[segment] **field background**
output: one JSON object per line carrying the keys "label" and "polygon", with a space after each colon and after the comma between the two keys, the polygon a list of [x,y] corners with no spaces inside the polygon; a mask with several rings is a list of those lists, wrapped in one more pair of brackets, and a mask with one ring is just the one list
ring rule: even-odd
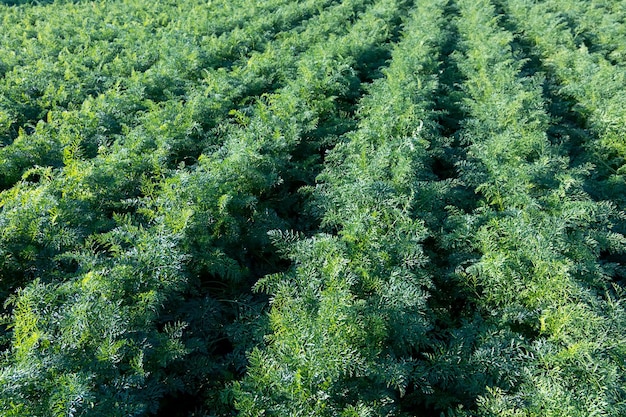
{"label": "field background", "polygon": [[618,0],[136,0],[70,1],[0,1],[0,414],[4,417],[252,416],[617,417],[626,416],[626,237],[626,2]]}

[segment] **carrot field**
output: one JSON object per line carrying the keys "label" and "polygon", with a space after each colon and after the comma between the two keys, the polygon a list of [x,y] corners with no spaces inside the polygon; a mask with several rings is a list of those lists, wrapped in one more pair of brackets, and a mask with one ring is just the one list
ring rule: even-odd
{"label": "carrot field", "polygon": [[0,1],[0,417],[297,417],[600,417],[626,417],[626,2],[615,0],[172,0]]}

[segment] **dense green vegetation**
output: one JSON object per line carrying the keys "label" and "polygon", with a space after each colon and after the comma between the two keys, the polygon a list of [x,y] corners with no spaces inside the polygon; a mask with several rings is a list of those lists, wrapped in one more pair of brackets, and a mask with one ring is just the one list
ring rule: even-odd
{"label": "dense green vegetation", "polygon": [[0,7],[0,406],[1,417],[117,416],[428,416],[464,417],[626,416],[626,237],[626,9],[623,2],[608,0],[191,0],[152,2],[140,0],[63,1],[1,1]]}

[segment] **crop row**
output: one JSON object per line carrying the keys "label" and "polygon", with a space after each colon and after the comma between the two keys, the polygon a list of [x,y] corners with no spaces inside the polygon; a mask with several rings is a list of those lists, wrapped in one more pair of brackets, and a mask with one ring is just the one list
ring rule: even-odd
{"label": "crop row", "polygon": [[623,65],[615,65],[605,57],[603,51],[595,51],[577,43],[576,35],[563,23],[555,25],[554,21],[559,21],[559,17],[550,7],[552,3],[516,2],[507,2],[507,11],[519,29],[535,45],[549,72],[557,79],[559,86],[558,93],[572,102],[572,111],[579,115],[583,127],[590,132],[590,137],[582,144],[586,161],[596,165],[598,180],[604,180],[604,185],[598,188],[599,198],[616,200],[621,209],[625,208],[614,188],[623,189],[623,175],[626,153],[624,142],[626,114],[622,105],[625,99],[626,73]]}
{"label": "crop row", "polygon": [[[613,232],[613,225],[622,218],[610,202],[595,201],[583,190],[587,173],[584,167],[571,166],[565,147],[552,143],[548,135],[550,119],[545,109],[541,75],[523,76],[524,60],[513,53],[514,34],[498,26],[494,7],[490,2],[458,0],[459,53],[455,58],[463,77],[464,106],[468,117],[461,124],[460,136],[467,147],[467,157],[459,165],[459,177],[481,196],[482,202],[470,213],[454,211],[448,221],[458,227],[444,239],[458,251],[468,251],[470,261],[457,266],[456,275],[473,309],[458,328],[453,330],[447,346],[432,355],[435,380],[457,394],[457,403],[464,403],[463,397],[477,399],[477,410],[466,413],[459,409],[455,415],[591,415],[595,413],[617,415],[622,413],[624,379],[619,374],[624,339],[621,335],[624,311],[611,293],[615,266],[601,260],[601,252],[624,251],[624,236]],[[530,24],[537,15],[524,13],[524,21]],[[524,1],[509,1],[506,6],[513,8]]]}
{"label": "crop row", "polygon": [[[150,125],[144,121],[91,158],[82,158],[80,145],[65,148],[63,167],[57,169],[43,168],[29,172],[24,180],[4,193],[3,221],[14,225],[5,229],[4,248],[21,248],[16,254],[42,279],[33,281],[13,299],[11,355],[3,367],[2,408],[6,415],[58,415],[79,410],[108,415],[140,414],[156,410],[168,392],[205,397],[219,408],[220,380],[214,381],[215,372],[221,373],[221,388],[231,372],[241,372],[243,355],[251,340],[234,333],[242,331],[231,320],[255,307],[250,298],[239,300],[251,274],[276,267],[256,264],[273,255],[266,253],[267,229],[289,227],[292,214],[281,207],[291,205],[288,187],[310,181],[325,148],[350,125],[351,105],[360,93],[359,67],[367,80],[372,65],[379,65],[404,9],[395,1],[382,1],[368,7],[367,2],[354,1],[330,9],[296,36],[280,38],[274,51],[271,46],[247,59],[248,75],[269,65],[294,75],[243,107],[224,105],[221,122],[197,159],[170,169],[162,154],[176,148],[177,110],[187,110],[187,103],[164,102],[159,123],[172,125],[153,136],[142,134]],[[225,358],[221,358],[224,338],[233,346]],[[235,80],[239,73],[235,67],[220,73]],[[332,48],[319,42],[321,33],[333,39]],[[353,21],[346,18],[360,10],[364,11]],[[146,112],[147,122],[157,114]],[[238,313],[240,304],[247,304],[245,311]],[[28,250],[41,259],[27,257]],[[15,265],[17,271],[27,270],[21,265]],[[219,91],[210,91],[219,101]],[[206,326],[207,316],[214,322]]]}
{"label": "crop row", "polygon": [[575,36],[579,44],[583,43],[590,49],[603,53],[611,62],[622,65],[626,64],[626,46],[624,42],[626,10],[621,2],[600,0],[596,1],[576,1],[556,0],[548,2],[550,11],[563,18],[561,24],[565,23],[575,27]]}
{"label": "crop row", "polygon": [[[147,103],[135,95],[126,91],[111,91],[84,102],[79,110],[53,113],[48,122],[41,122],[36,132],[1,150],[5,153],[4,170],[14,169],[21,156],[27,156],[14,177],[19,178],[31,163],[56,166],[53,160],[36,160],[45,156],[39,149],[40,142],[65,166],[54,174],[57,179],[53,194],[73,203],[59,219],[69,227],[79,240],[109,227],[111,212],[128,211],[128,200],[144,195],[151,177],[166,175],[170,167],[175,168],[180,162],[192,165],[201,152],[210,153],[222,140],[220,131],[214,128],[228,121],[230,111],[237,108],[240,100],[256,88],[267,89],[271,81],[267,81],[266,75],[293,72],[301,52],[293,52],[287,46],[297,40],[303,47],[319,44],[320,33],[331,30],[339,36],[347,30],[347,26],[342,23],[348,10],[358,10],[362,2],[346,4],[330,10],[327,16],[314,19],[311,26],[304,32],[285,38],[281,46],[255,55],[230,71],[217,71],[206,76],[206,85],[190,91],[185,99],[174,99],[158,104]],[[68,248],[64,245],[47,243],[46,237],[68,235],[48,221],[45,212],[34,215],[38,222],[51,224],[52,230],[32,237],[24,236],[23,226],[5,227],[4,241],[12,247],[11,259],[15,266],[5,264],[3,273],[14,282],[16,270],[24,271],[34,268],[40,273],[45,271],[50,253],[40,252],[43,259],[32,258],[20,252],[26,246]],[[4,194],[4,221],[7,225],[26,222],[35,206],[21,204],[30,193],[19,186]],[[118,133],[103,131],[103,121],[120,126]],[[96,147],[98,141],[105,141],[97,148],[95,156],[89,158],[90,148]],[[135,121],[114,120],[125,117],[129,113],[133,114]],[[144,113],[139,110],[147,106],[149,110]],[[36,155],[31,155],[25,150],[32,150]],[[32,224],[28,228],[42,229]],[[30,177],[37,178],[36,172]]]}
{"label": "crop row", "polygon": [[[158,29],[126,21],[119,30],[126,29],[125,36],[98,39],[99,26],[91,29],[92,40],[88,29],[81,47],[68,45],[62,28],[72,23],[72,19],[50,22],[49,26],[39,29],[37,37],[66,43],[57,53],[43,52],[55,49],[43,41],[22,44],[19,49],[29,51],[37,57],[24,58],[18,67],[4,74],[2,90],[3,101],[0,116],[6,129],[5,145],[0,154],[1,167],[0,180],[4,188],[13,185],[28,167],[35,165],[62,166],[62,149],[76,145],[83,149],[83,158],[94,157],[99,149],[105,149],[135,127],[156,124],[149,135],[188,136],[197,144],[208,127],[219,122],[220,114],[226,113],[240,100],[262,90],[277,81],[279,65],[287,66],[291,63],[277,56],[266,58],[272,52],[253,57],[252,44],[259,51],[271,44],[284,46],[302,32],[303,28],[297,25],[304,20],[316,21],[315,15],[327,3],[309,1],[282,7],[280,13],[260,14],[243,29],[235,27],[219,36],[196,36],[196,43],[187,40],[196,29],[180,23],[167,25],[153,37],[147,34]],[[179,118],[182,132],[169,132],[160,120],[180,113],[185,102],[190,102],[185,120]],[[304,48],[318,40],[305,35],[297,38]],[[140,64],[144,58],[124,55],[145,50],[145,64]],[[59,28],[60,32],[42,36],[46,28]],[[282,33],[286,40],[276,40],[277,33]],[[313,34],[325,33],[316,27]],[[227,64],[233,71],[224,71]],[[91,58],[92,54],[98,57],[98,62]],[[280,47],[271,50],[290,50]],[[110,51],[104,54],[102,47]]]}
{"label": "crop row", "polygon": [[386,415],[509,416],[624,416],[624,365],[626,313],[622,307],[624,270],[624,119],[623,7],[617,1],[513,0],[279,0],[146,3],[135,0],[0,6],[0,110],[0,328],[0,414],[8,416],[283,415],[348,416]]}
{"label": "crop row", "polygon": [[407,356],[423,343],[425,331],[430,325],[425,313],[429,277],[420,270],[427,260],[419,244],[428,234],[422,221],[412,216],[419,181],[432,176],[427,165],[428,154],[426,148],[436,114],[433,110],[433,93],[437,87],[438,53],[442,39],[444,2],[419,2],[404,27],[404,36],[393,52],[390,67],[384,71],[385,78],[375,81],[359,106],[359,126],[329,153],[318,187],[313,191],[318,209],[322,214],[322,227],[333,233],[318,233],[308,238],[291,232],[274,232],[274,241],[294,265],[287,273],[267,276],[256,285],[272,295],[268,345],[252,352],[247,376],[238,387],[237,404],[243,415],[258,415],[261,411],[274,415],[384,415],[398,409],[398,402],[410,383],[411,366]]}

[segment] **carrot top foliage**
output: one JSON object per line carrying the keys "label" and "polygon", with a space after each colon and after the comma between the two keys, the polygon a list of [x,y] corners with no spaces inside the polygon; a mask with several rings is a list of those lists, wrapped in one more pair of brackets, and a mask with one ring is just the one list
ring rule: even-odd
{"label": "carrot top foliage", "polygon": [[300,0],[58,1],[9,1],[0,3],[0,415],[5,416],[175,416],[462,416],[517,417],[626,415],[625,194],[626,10],[620,2],[605,0]]}

